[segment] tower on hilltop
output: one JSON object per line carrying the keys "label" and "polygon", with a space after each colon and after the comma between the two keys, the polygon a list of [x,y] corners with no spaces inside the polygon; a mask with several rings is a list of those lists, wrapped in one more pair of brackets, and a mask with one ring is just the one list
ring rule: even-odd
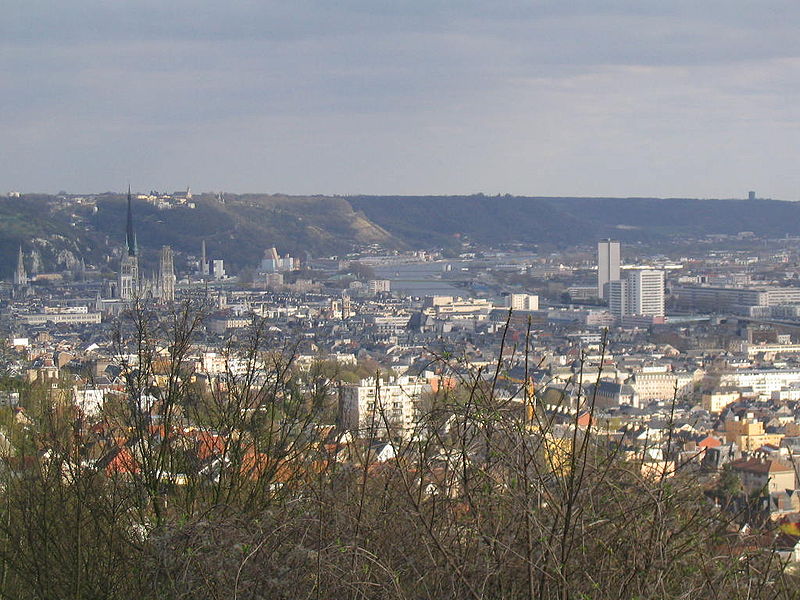
{"label": "tower on hilltop", "polygon": [[118,289],[119,298],[125,301],[129,301],[138,297],[140,293],[138,255],[138,247],[133,225],[131,191],[128,185],[127,204],[126,241],[126,247],[120,262]]}

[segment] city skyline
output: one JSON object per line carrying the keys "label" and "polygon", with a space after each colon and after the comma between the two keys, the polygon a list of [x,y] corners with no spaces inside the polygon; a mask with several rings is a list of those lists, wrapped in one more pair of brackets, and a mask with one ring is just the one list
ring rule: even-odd
{"label": "city skyline", "polygon": [[9,0],[0,20],[0,121],[5,143],[0,146],[0,545],[2,598],[344,598],[378,599],[707,598],[797,600],[800,574],[800,179],[797,169],[800,80],[800,5],[787,0],[707,2],[443,2],[174,0],[126,2]]}

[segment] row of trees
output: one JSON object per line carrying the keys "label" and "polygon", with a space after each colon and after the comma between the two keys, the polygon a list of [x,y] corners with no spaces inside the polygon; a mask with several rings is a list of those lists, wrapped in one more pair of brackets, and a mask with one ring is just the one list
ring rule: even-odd
{"label": "row of trees", "polygon": [[[394,460],[376,462],[374,436],[367,430],[361,443],[345,443],[320,425],[337,382],[323,371],[317,381],[300,381],[293,372],[291,348],[277,350],[265,327],[255,326],[247,339],[232,343],[227,351],[245,359],[247,366],[201,386],[188,360],[203,325],[203,315],[187,305],[166,322],[141,309],[124,317],[114,340],[122,360],[127,389],[106,406],[101,420],[92,423],[67,406],[29,395],[42,409],[29,411],[30,424],[15,423],[15,449],[6,461],[0,506],[0,593],[6,598],[472,598],[793,598],[796,584],[775,554],[761,550],[754,540],[730,535],[731,521],[710,506],[697,483],[677,472],[643,476],[639,465],[626,461],[590,429],[562,425],[541,412],[498,400],[495,388],[501,365],[486,373],[470,372],[454,357],[439,357],[434,368],[460,381],[458,387],[443,386],[431,400],[418,435],[393,440]],[[528,408],[536,404],[527,385],[521,392]],[[593,398],[581,398],[587,412],[594,412]],[[378,411],[374,431],[389,416]]]}

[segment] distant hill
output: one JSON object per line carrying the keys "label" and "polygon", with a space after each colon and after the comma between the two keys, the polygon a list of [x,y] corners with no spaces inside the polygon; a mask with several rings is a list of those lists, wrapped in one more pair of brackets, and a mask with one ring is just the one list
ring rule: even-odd
{"label": "distant hill", "polygon": [[374,197],[364,196],[349,198],[350,204],[372,221],[413,245],[451,242],[454,235],[466,235],[477,242],[496,243],[507,241],[542,242],[562,246],[612,237],[626,241],[663,240],[688,235],[696,236],[715,233],[734,234],[743,231],[752,231],[758,235],[781,236],[787,234],[800,234],[800,203],[771,200],[718,200],[634,198],[554,198],[474,195],[446,197]]}
{"label": "distant hill", "polygon": [[[299,257],[339,254],[376,244],[388,249],[456,247],[464,237],[482,243],[520,242],[558,247],[591,242],[607,236],[626,241],[664,241],[678,237],[746,231],[768,236],[800,235],[800,203],[766,200],[755,201],[636,198],[555,198],[496,196],[372,196],[340,197],[249,194],[227,196],[223,204],[213,195],[194,196],[195,208],[160,210],[146,201],[134,201],[134,221],[145,267],[154,268],[159,247],[168,244],[178,251],[179,258],[199,254],[201,241],[205,238],[209,256],[224,258],[231,273],[256,264],[269,246]],[[29,258],[33,249],[41,270],[56,270],[73,265],[80,260],[113,271],[124,239],[125,199],[120,193],[97,196],[96,205],[74,203],[54,196],[28,195],[18,198],[0,198],[0,277],[9,278],[13,270],[18,246],[22,244]]]}
{"label": "distant hill", "polygon": [[[133,200],[135,229],[145,269],[154,269],[161,245],[170,245],[182,255],[199,255],[201,243],[205,238],[209,257],[224,258],[231,273],[257,264],[267,247],[276,246],[281,253],[305,258],[307,253],[318,256],[342,253],[373,244],[391,248],[404,248],[404,242],[354,211],[346,199],[334,197],[292,197],[277,195],[248,194],[236,196],[229,195],[222,204],[212,194],[193,197],[196,209],[181,207],[163,210],[144,200]],[[113,270],[124,241],[126,201],[123,194],[104,194],[96,198],[96,206],[66,201],[54,196],[28,195],[18,198],[0,198],[0,277],[9,278],[13,271],[18,245],[22,245],[28,257],[33,250],[41,258],[42,270],[58,270],[82,258],[89,264]]]}
{"label": "distant hill", "polygon": [[[267,248],[274,246],[283,254],[287,252],[304,259],[307,253],[318,256],[350,252],[354,247],[376,244],[392,247],[403,247],[403,242],[354,211],[346,199],[330,197],[296,197],[249,194],[227,197],[224,204],[211,195],[194,197],[195,209],[160,210],[146,202],[135,202],[134,209],[137,236],[141,249],[156,251],[163,245],[169,245],[181,252],[199,255],[202,240],[206,241],[208,256],[224,259],[233,271],[257,264]],[[122,238],[124,199],[120,197],[99,202],[95,225],[99,231]]]}

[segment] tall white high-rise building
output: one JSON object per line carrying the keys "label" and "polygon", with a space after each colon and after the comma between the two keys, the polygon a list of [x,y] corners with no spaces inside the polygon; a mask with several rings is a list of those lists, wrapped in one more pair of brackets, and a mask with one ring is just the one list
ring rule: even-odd
{"label": "tall white high-rise building", "polygon": [[632,270],[627,273],[628,289],[628,314],[634,315],[653,316],[661,317],[665,315],[664,305],[665,289],[664,272],[660,270],[648,269]]}
{"label": "tall white high-rise building", "polygon": [[605,299],[604,286],[611,281],[620,280],[620,265],[621,261],[620,242],[615,240],[606,239],[598,242],[598,297]]}
{"label": "tall white high-rise building", "polygon": [[627,271],[622,279],[609,281],[606,287],[609,310],[618,320],[628,316],[642,316],[663,317],[665,313],[664,306],[664,272],[660,270],[646,269],[636,269]]}

